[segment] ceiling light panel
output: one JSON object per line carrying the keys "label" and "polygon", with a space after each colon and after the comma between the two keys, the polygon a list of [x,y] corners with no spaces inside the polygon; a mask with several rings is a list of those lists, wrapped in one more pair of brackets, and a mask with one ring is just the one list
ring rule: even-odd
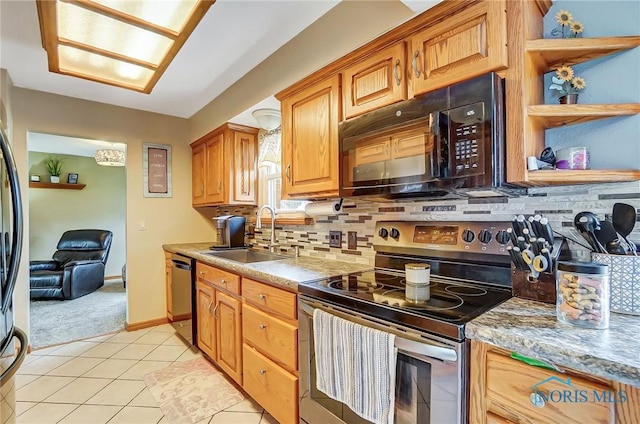
{"label": "ceiling light panel", "polygon": [[134,17],[170,30],[176,33],[180,32],[184,27],[186,22],[193,12],[198,2],[195,0],[174,0],[152,1],[112,0],[92,0],[89,2],[99,4],[124,13]]}
{"label": "ceiling light panel", "polygon": [[93,79],[98,81],[103,80],[113,84],[120,85],[125,84],[140,89],[144,88],[153,76],[153,70],[82,50],[68,46],[60,45],[58,49],[59,62],[59,66],[61,73],[75,74],[81,74],[88,79]]}
{"label": "ceiling light panel", "polygon": [[58,28],[58,37],[126,57],[135,59],[158,66],[173,44],[173,39],[164,36],[83,8],[70,3],[57,2]]}

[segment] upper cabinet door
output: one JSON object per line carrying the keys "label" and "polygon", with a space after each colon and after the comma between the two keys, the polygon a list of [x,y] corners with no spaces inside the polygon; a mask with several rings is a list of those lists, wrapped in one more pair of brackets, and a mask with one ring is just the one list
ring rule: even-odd
{"label": "upper cabinet door", "polygon": [[341,118],[340,109],[340,75],[334,76],[315,84],[282,100],[282,148],[283,160],[282,164],[283,198],[308,198],[334,196],[338,194],[339,178],[338,124]]}
{"label": "upper cabinet door", "polygon": [[205,144],[203,143],[192,148],[192,202],[195,207],[203,204],[206,202],[205,193]]}
{"label": "upper cabinet door", "polygon": [[345,119],[403,100],[407,98],[406,69],[406,51],[404,41],[377,53],[365,60],[349,67],[343,71],[343,94]]}
{"label": "upper cabinet door", "polygon": [[505,0],[483,1],[466,9],[437,24],[419,32],[411,38],[409,58],[410,66],[409,72],[413,95],[424,93],[492,71],[507,68],[507,29]]}
{"label": "upper cabinet door", "polygon": [[224,158],[224,134],[221,133],[206,142],[206,174],[205,191],[206,203],[220,203],[224,202],[224,169],[226,165]]}
{"label": "upper cabinet door", "polygon": [[257,203],[257,177],[256,173],[257,159],[257,142],[255,134],[233,131],[233,138],[234,163],[233,172],[233,188],[234,202]]}

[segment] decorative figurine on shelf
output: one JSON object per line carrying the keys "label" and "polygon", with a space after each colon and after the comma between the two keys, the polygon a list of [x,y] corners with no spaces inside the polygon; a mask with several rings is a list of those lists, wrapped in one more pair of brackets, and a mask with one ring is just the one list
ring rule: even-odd
{"label": "decorative figurine on shelf", "polygon": [[576,104],[578,97],[578,91],[583,89],[587,86],[585,80],[581,77],[574,76],[574,70],[569,66],[562,66],[556,69],[556,75],[552,77],[552,83],[549,87],[550,90],[557,90],[560,96],[559,101],[562,104]]}
{"label": "decorative figurine on shelf", "polygon": [[584,31],[584,27],[579,21],[574,21],[571,13],[566,10],[562,10],[556,14],[556,20],[560,27],[555,28],[551,31],[551,35],[555,37],[566,38],[577,38]]}

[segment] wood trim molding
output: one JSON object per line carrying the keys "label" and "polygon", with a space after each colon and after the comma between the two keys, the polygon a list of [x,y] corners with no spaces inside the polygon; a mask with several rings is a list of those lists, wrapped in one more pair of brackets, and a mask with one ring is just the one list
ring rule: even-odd
{"label": "wood trim molding", "polygon": [[125,327],[126,331],[135,331],[141,329],[152,327],[169,323],[169,320],[165,317],[156,319],[134,323],[125,323]]}
{"label": "wood trim molding", "polygon": [[246,126],[244,125],[227,122],[207,133],[191,143],[189,144],[192,149],[197,146],[207,141],[216,136],[220,133],[229,130],[239,131],[256,135],[259,133],[260,129],[255,127]]}

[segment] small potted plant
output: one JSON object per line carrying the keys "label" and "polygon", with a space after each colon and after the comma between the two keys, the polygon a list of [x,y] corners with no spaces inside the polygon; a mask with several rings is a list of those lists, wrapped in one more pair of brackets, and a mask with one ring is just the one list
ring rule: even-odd
{"label": "small potted plant", "polygon": [[559,101],[562,104],[577,104],[578,92],[586,87],[586,81],[581,77],[574,76],[574,70],[569,66],[561,66],[556,71],[556,75],[552,77],[552,83],[548,89],[557,91],[560,96]]}
{"label": "small potted plant", "polygon": [[58,178],[60,177],[63,165],[62,163],[63,159],[54,156],[50,156],[46,158],[45,164],[46,168],[50,176],[50,183],[59,183],[60,179]]}

